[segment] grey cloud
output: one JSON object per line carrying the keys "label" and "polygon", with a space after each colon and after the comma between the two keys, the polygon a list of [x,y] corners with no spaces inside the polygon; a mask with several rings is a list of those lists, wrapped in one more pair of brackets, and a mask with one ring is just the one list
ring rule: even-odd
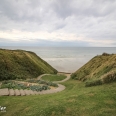
{"label": "grey cloud", "polygon": [[18,22],[31,21],[29,22],[34,21],[41,21],[40,13],[39,4],[36,5],[38,5],[38,9],[33,9],[33,6],[30,6],[30,2],[28,0],[28,2],[24,0],[25,1],[11,0],[12,1],[6,0],[1,0],[0,3],[1,1],[0,6],[1,16],[5,16],[6,17],[10,20],[13,20],[17,22],[20,21]]}
{"label": "grey cloud", "polygon": [[[47,16],[51,10],[54,16],[55,14],[61,17],[61,18],[65,18],[72,15],[83,16],[95,16],[97,17],[109,15],[109,13],[111,13],[115,11],[116,1],[111,0],[107,1],[101,0],[96,1],[90,0],[80,0],[82,1],[76,0],[63,0],[47,1],[33,0],[24,1],[14,0],[1,0],[0,7],[1,12],[9,18],[13,20],[18,20],[36,21],[44,18],[45,16],[47,19]],[[50,20],[52,17],[52,13],[50,17],[49,15]]]}
{"label": "grey cloud", "polygon": [[109,13],[111,13],[115,10],[116,12],[115,8],[116,4],[116,1],[112,0],[113,1],[108,0],[110,1],[106,0],[108,1],[100,0],[96,1],[92,0],[85,0],[87,1],[83,0],[79,1],[80,0],[63,0],[65,1],[60,0],[59,1],[55,1],[53,4],[53,8],[59,17],[60,16],[61,18],[65,18],[72,15],[83,16],[90,16],[99,17],[109,15]]}
{"label": "grey cloud", "polygon": [[82,37],[96,39],[112,40],[115,41],[116,36],[115,31],[116,33],[116,0],[44,0],[46,1],[38,0],[0,0],[0,30],[4,31],[7,30],[11,30],[15,29],[17,30],[33,32],[34,31],[46,31],[50,33],[53,32],[58,33],[56,32],[63,33],[71,33],[76,35],[81,38]]}

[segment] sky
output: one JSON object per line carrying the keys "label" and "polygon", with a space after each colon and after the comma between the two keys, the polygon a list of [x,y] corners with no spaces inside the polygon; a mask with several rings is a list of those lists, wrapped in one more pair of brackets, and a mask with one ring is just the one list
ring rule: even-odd
{"label": "sky", "polygon": [[87,46],[94,47],[116,47],[116,0],[0,0],[0,46],[64,46],[89,47]]}

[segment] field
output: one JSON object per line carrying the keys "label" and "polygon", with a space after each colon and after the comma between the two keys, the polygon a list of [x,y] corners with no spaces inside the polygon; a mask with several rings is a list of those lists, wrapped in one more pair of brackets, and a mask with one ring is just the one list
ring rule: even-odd
{"label": "field", "polygon": [[1,96],[0,99],[0,106],[2,106],[6,107],[6,112],[0,112],[0,116],[115,116],[116,114],[116,84],[115,82],[98,86],[89,87],[85,87],[84,83],[78,80],[73,80],[71,79],[61,84],[66,85],[66,89],[63,91],[58,93],[42,95],[18,96],[19,97],[9,96]]}
{"label": "field", "polygon": [[46,75],[42,77],[43,80],[48,81],[60,81],[66,78],[66,76],[62,75]]}

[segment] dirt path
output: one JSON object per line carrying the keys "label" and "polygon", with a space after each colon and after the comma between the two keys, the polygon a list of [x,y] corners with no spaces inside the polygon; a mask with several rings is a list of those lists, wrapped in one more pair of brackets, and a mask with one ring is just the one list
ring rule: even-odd
{"label": "dirt path", "polygon": [[[39,95],[44,94],[56,93],[64,90],[65,88],[65,86],[60,84],[57,83],[59,83],[64,82],[70,79],[70,75],[72,74],[61,73],[67,76],[68,77],[61,81],[55,81],[53,82],[59,84],[58,85],[58,87],[53,89],[43,91],[39,92],[37,92],[30,90],[21,90],[23,89],[19,90],[15,90],[6,88],[2,89],[0,89],[0,96],[19,96],[28,95],[32,95],[41,94]],[[40,75],[37,79],[41,79],[42,76],[47,75],[52,75],[50,74],[42,74],[44,75]]]}
{"label": "dirt path", "polygon": [[[40,94],[44,94],[55,93],[62,91],[65,89],[65,86],[60,84],[57,85],[59,86],[55,89],[52,89],[41,92],[40,93]],[[54,81],[54,83],[61,83],[66,81],[70,79],[70,75],[72,74],[60,73],[61,74],[66,75],[68,77],[63,80],[59,81]],[[42,74],[44,75],[40,75],[37,79],[41,79],[43,76],[48,75],[52,75],[50,74]]]}
{"label": "dirt path", "polygon": [[[67,74],[67,73],[60,73],[60,74],[65,75],[68,77],[63,80],[60,81],[52,81],[56,83],[61,83],[61,82],[64,82],[70,79],[70,76],[71,74]],[[40,75],[39,77],[37,77],[38,80],[40,80],[42,77],[46,75],[52,75],[52,74],[42,74],[42,75]],[[59,73],[58,73],[59,74]]]}

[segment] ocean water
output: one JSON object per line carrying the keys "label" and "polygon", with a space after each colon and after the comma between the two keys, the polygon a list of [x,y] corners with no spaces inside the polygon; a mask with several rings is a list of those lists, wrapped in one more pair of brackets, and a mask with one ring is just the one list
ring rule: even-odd
{"label": "ocean water", "polygon": [[29,51],[33,51],[34,52],[43,59],[59,71],[68,72],[72,72],[70,73],[74,72],[81,67],[91,59],[95,56],[98,55],[102,54],[104,52],[108,53],[112,54],[110,53],[115,53],[116,55],[116,47],[15,47],[17,46],[13,47],[9,46],[11,47],[0,47],[0,48],[11,49],[21,49]]}

